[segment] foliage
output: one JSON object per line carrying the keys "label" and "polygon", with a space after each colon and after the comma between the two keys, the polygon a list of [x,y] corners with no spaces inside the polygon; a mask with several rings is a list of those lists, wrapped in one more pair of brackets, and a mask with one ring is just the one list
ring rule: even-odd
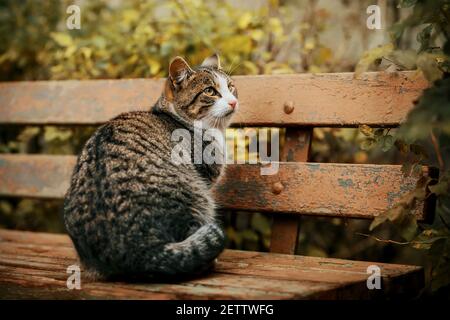
{"label": "foliage", "polygon": [[49,73],[42,60],[48,55],[47,44],[50,40],[50,32],[55,30],[61,18],[62,3],[58,0],[40,1],[27,1],[25,6],[23,1],[0,1],[0,33],[1,37],[0,46],[0,80],[7,80],[49,78]]}
{"label": "foliage", "polygon": [[[299,4],[282,5],[277,1],[269,1],[269,5],[253,9],[236,8],[227,2],[220,1],[176,0],[165,1],[151,0],[147,1],[137,0],[120,1],[114,5],[105,0],[95,0],[84,2],[81,6],[81,30],[68,30],[65,26],[66,14],[64,10],[72,1],[66,0],[55,0],[43,3],[28,0],[20,4],[13,0],[6,0],[3,5],[0,21],[5,39],[0,45],[0,80],[27,79],[68,79],[123,78],[165,76],[169,60],[178,54],[185,57],[193,64],[197,64],[214,51],[219,52],[230,73],[249,74],[291,73],[295,71],[319,72],[335,67],[332,50],[320,42],[319,35],[327,26],[328,13],[324,8],[316,9],[313,5],[306,11],[300,24],[293,15],[291,10]],[[299,53],[293,52],[293,46]]]}
{"label": "foliage", "polygon": [[[416,188],[388,211],[374,219],[370,227],[371,230],[391,222],[398,228],[399,234],[406,242],[396,242],[401,244],[428,251],[431,263],[430,273],[432,278],[431,289],[435,290],[450,284],[450,154],[448,148],[450,140],[450,33],[450,2],[446,0],[416,0],[410,1],[402,0],[399,5],[412,8],[411,14],[392,28],[392,43],[367,53],[359,64],[360,71],[368,68],[371,62],[380,64],[380,59],[387,59],[399,69],[403,67],[399,61],[409,59],[413,61],[412,65],[418,67],[430,82],[430,88],[426,89],[418,100],[404,123],[394,135],[385,134],[385,129],[375,129],[364,126],[359,129],[367,136],[362,147],[377,145],[385,152],[394,146],[405,155],[406,162],[402,165],[405,176],[412,175],[419,177]],[[437,198],[436,216],[432,224],[418,223],[411,209],[420,201],[428,200],[433,197]],[[419,46],[416,54],[403,50],[395,45],[405,32],[412,28],[419,28],[417,35]],[[439,177],[432,175],[423,175],[422,165],[439,166]]]}

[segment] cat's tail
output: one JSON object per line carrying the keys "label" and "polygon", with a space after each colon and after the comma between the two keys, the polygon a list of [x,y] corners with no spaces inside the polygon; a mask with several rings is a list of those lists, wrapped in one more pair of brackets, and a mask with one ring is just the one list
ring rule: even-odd
{"label": "cat's tail", "polygon": [[157,273],[170,275],[183,274],[190,274],[203,271],[223,250],[225,245],[225,234],[218,225],[210,223],[201,227],[194,233],[183,241],[176,243],[172,243],[166,244],[163,248],[157,255],[156,259],[158,267]]}

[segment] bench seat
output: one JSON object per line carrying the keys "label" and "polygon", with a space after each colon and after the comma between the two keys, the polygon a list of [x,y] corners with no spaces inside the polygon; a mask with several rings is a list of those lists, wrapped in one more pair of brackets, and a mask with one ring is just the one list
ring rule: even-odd
{"label": "bench seat", "polygon": [[[358,261],[233,250],[225,250],[218,260],[214,272],[191,280],[178,283],[165,284],[157,283],[85,282],[82,276],[81,290],[69,290],[65,284],[69,275],[66,271],[68,266],[77,264],[76,254],[68,235],[6,230],[0,229],[0,297],[4,299],[26,298],[35,299],[319,299],[367,299],[380,297],[384,298],[396,295],[415,297],[424,284],[423,267]],[[371,265],[376,265],[381,269],[382,289],[368,290],[366,283],[368,276],[367,267]]]}

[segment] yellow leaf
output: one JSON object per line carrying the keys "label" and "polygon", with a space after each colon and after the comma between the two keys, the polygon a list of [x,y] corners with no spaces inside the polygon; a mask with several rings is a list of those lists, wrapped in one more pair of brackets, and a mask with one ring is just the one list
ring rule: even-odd
{"label": "yellow leaf", "polygon": [[90,48],[86,47],[82,47],[80,50],[83,55],[86,59],[89,59],[90,58],[92,54],[92,50]]}
{"label": "yellow leaf", "polygon": [[282,35],[283,33],[283,28],[280,19],[276,18],[270,18],[269,21],[269,27],[271,32],[275,35]]}
{"label": "yellow leaf", "polygon": [[145,61],[147,61],[147,64],[150,68],[150,74],[154,76],[155,75],[159,72],[161,68],[161,64],[156,60],[149,58]]}
{"label": "yellow leaf", "polygon": [[128,23],[134,22],[135,21],[139,19],[139,12],[136,10],[132,9],[128,9],[123,11],[123,22]]}
{"label": "yellow leaf", "polygon": [[244,61],[243,64],[244,68],[248,71],[248,74],[258,74],[258,69],[256,65],[253,62],[249,61]]}
{"label": "yellow leaf", "polygon": [[307,38],[305,41],[304,45],[304,49],[309,51],[314,49],[315,47],[315,40],[312,38]]}
{"label": "yellow leaf", "polygon": [[126,63],[127,65],[131,65],[135,64],[138,60],[139,59],[138,55],[135,54],[131,56],[127,59]]}
{"label": "yellow leaf", "polygon": [[72,45],[67,47],[65,52],[64,54],[65,58],[69,58],[70,57],[76,52],[77,48],[76,46]]}
{"label": "yellow leaf", "polygon": [[65,47],[71,46],[73,42],[71,36],[67,34],[63,33],[57,33],[53,32],[55,33],[51,33],[51,36],[54,41],[59,45]]}
{"label": "yellow leaf", "polygon": [[315,65],[311,65],[310,67],[309,65],[308,72],[311,73],[320,73],[322,72],[321,68]]}
{"label": "yellow leaf", "polygon": [[264,34],[264,32],[263,31],[258,29],[259,30],[255,30],[251,31],[250,36],[253,40],[258,41],[259,41],[263,38]]}
{"label": "yellow leaf", "polygon": [[240,17],[237,24],[238,24],[239,29],[244,29],[248,27],[251,21],[252,17],[252,15],[248,12],[246,12]]}
{"label": "yellow leaf", "polygon": [[370,136],[372,135],[374,130],[370,126],[363,124],[364,125],[360,125],[359,128],[360,132],[361,132],[366,136]]}

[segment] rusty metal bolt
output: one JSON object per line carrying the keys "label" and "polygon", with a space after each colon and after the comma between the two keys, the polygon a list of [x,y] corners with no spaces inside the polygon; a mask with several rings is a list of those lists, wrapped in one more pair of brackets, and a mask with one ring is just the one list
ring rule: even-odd
{"label": "rusty metal bolt", "polygon": [[272,192],[275,194],[280,194],[284,188],[282,184],[280,183],[282,182],[275,182],[272,187]]}
{"label": "rusty metal bolt", "polygon": [[284,103],[284,111],[287,115],[288,114],[292,113],[294,109],[294,105],[293,101],[288,101]]}

